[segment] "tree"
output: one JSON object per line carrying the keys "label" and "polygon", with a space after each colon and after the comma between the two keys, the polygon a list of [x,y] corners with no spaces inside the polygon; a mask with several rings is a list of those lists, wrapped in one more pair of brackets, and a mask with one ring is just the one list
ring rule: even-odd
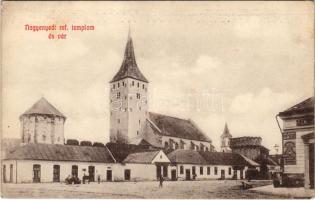
{"label": "tree", "polygon": [[94,146],[101,147],[103,147],[106,146],[102,143],[98,142],[94,142],[93,145]]}
{"label": "tree", "polygon": [[92,146],[92,142],[88,141],[81,141],[80,144],[82,146]]}
{"label": "tree", "polygon": [[79,141],[74,139],[68,139],[66,143],[68,145],[79,145]]}

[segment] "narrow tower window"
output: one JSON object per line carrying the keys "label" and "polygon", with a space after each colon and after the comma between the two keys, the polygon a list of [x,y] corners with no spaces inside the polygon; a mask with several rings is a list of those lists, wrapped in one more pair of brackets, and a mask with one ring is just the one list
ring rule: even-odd
{"label": "narrow tower window", "polygon": [[117,99],[120,99],[120,92],[118,92],[117,95]]}
{"label": "narrow tower window", "polygon": [[132,86],[134,86],[134,81],[132,81]]}
{"label": "narrow tower window", "polygon": [[138,81],[137,85],[138,89],[140,85]]}
{"label": "narrow tower window", "polygon": [[113,89],[115,89],[115,84],[113,84]]}
{"label": "narrow tower window", "polygon": [[142,87],[144,90],[145,87],[143,83]]}

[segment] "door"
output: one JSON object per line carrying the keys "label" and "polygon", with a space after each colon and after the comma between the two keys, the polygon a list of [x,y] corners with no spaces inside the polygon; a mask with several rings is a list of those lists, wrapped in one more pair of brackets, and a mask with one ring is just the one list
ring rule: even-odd
{"label": "door", "polygon": [[54,165],[53,168],[53,182],[60,182],[60,166],[58,165]]}
{"label": "door", "polygon": [[168,177],[168,167],[169,166],[165,165],[163,167],[163,177]]}
{"label": "door", "polygon": [[112,181],[112,170],[107,170],[107,176],[106,174],[107,179],[105,180],[109,181]]}
{"label": "door", "polygon": [[129,181],[130,179],[131,174],[131,170],[130,169],[126,169],[124,174],[125,180]]}
{"label": "door", "polygon": [[310,184],[310,188],[313,189],[314,189],[314,144],[309,144],[309,172]]}
{"label": "door", "polygon": [[221,179],[225,179],[225,170],[221,170]]}
{"label": "door", "polygon": [[33,167],[33,181],[34,183],[38,183],[40,182],[41,170],[41,166],[37,164],[34,164]]}
{"label": "door", "polygon": [[174,169],[172,170],[171,171],[171,179],[172,181],[176,181],[176,170]]}
{"label": "door", "polygon": [[72,176],[74,177],[78,177],[78,166],[77,165],[73,165],[72,168]]}
{"label": "door", "polygon": [[88,169],[89,176],[89,180],[90,182],[94,182],[95,180],[95,167],[93,166],[89,166]]}
{"label": "door", "polygon": [[159,180],[161,173],[161,167],[162,166],[158,165],[156,167],[156,176],[157,180]]}
{"label": "door", "polygon": [[244,171],[242,170],[240,170],[240,179],[244,179],[243,178]]}
{"label": "door", "polygon": [[13,183],[13,164],[10,164],[10,182]]}
{"label": "door", "polygon": [[186,180],[190,180],[191,178],[190,173],[190,169],[186,169],[185,173],[186,171]]}
{"label": "door", "polygon": [[3,172],[2,170],[3,174],[3,183],[6,183],[6,165],[3,165]]}

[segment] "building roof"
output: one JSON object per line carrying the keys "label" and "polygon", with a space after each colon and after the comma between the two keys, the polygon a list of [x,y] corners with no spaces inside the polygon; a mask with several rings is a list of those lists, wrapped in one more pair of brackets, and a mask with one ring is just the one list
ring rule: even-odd
{"label": "building roof", "polygon": [[288,116],[288,115],[304,113],[309,112],[314,113],[314,97],[311,97],[307,99],[285,110],[279,113],[280,118],[281,117],[284,116]]}
{"label": "building roof", "polygon": [[131,78],[139,80],[145,82],[149,82],[141,72],[138,67],[136,61],[134,50],[132,39],[129,33],[125,50],[123,62],[119,70],[110,82],[113,82],[121,80],[125,78]]}
{"label": "building roof", "polygon": [[68,161],[87,162],[110,163],[116,162],[115,161],[108,149],[106,147],[84,146],[65,145],[53,144],[28,144],[21,146],[12,151],[8,153],[6,159],[9,160],[35,160],[58,161]]}
{"label": "building roof", "polygon": [[221,138],[226,137],[232,138],[232,135],[231,135],[227,125],[227,123],[225,123],[225,125],[223,133],[221,136]]}
{"label": "building roof", "polygon": [[125,144],[121,143],[111,143],[111,142],[106,144],[107,147],[112,154],[114,158],[117,162],[122,162],[127,158],[129,154],[135,153],[152,151],[156,151],[156,149],[152,149],[152,146],[144,145]]}
{"label": "building roof", "polygon": [[36,102],[33,106],[21,115],[22,116],[24,115],[39,114],[49,115],[58,116],[65,118],[66,118],[60,111],[51,104],[43,97],[41,99]]}
{"label": "building roof", "polygon": [[168,154],[167,155],[171,162],[174,163],[191,164],[207,164],[206,160],[200,155],[198,151],[189,150],[177,149]]}
{"label": "building roof", "polygon": [[255,167],[259,167],[260,165],[260,164],[250,159],[245,156],[240,154],[245,160],[246,161],[248,165]]}
{"label": "building roof", "polygon": [[245,159],[239,154],[234,153],[216,152],[207,152],[201,151],[198,153],[200,153],[205,160],[206,160],[207,164],[216,165],[229,165],[238,166],[242,166],[247,164]]}
{"label": "building roof", "polygon": [[187,120],[169,116],[164,115],[150,112],[149,114],[149,118],[160,131],[159,133],[163,135],[163,136],[167,136],[193,140],[211,142],[211,139],[208,138],[191,120]]}
{"label": "building roof", "polygon": [[147,152],[142,152],[129,154],[123,161],[123,163],[152,163],[153,160],[159,152],[160,151],[149,151]]}

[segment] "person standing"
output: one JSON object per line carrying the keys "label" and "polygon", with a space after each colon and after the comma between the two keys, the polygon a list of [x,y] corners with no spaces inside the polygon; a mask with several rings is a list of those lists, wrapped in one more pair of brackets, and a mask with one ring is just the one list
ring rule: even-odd
{"label": "person standing", "polygon": [[161,187],[163,187],[163,182],[164,180],[162,175],[161,173],[159,180],[159,187],[163,188]]}

